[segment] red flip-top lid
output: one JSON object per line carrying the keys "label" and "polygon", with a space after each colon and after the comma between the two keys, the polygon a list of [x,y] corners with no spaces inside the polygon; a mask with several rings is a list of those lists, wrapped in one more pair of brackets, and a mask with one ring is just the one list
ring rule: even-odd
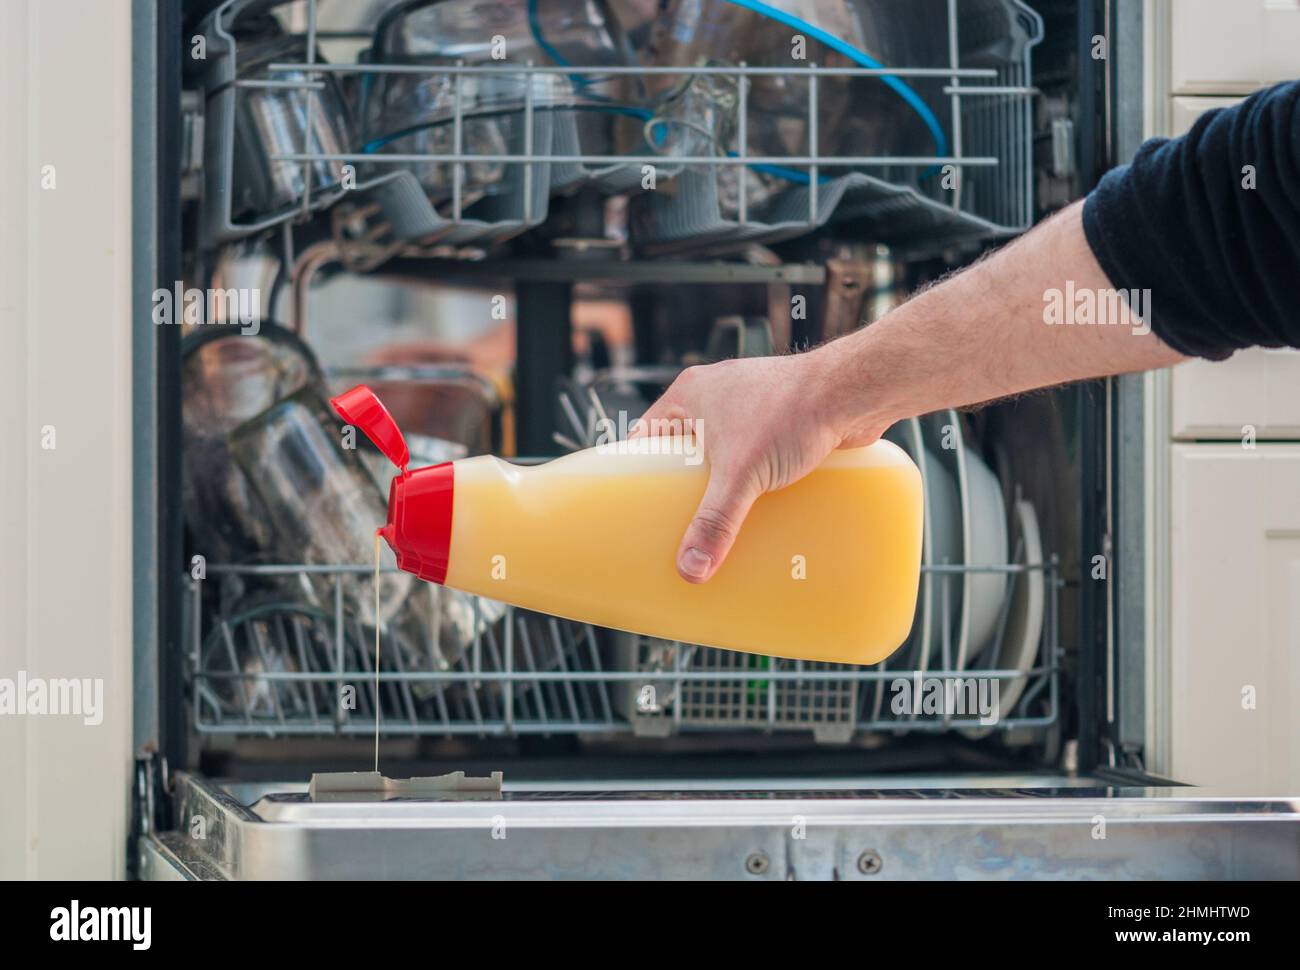
{"label": "red flip-top lid", "polygon": [[410,457],[408,447],[394,419],[370,388],[360,385],[331,400],[331,404],[343,420],[358,428],[392,461],[401,468],[401,475],[394,477],[390,485],[387,523],[379,531],[396,555],[398,567],[439,585],[445,581],[449,565],[455,480],[454,463],[449,462],[411,472],[407,468]]}
{"label": "red flip-top lid", "polygon": [[381,533],[396,555],[398,567],[429,581],[441,584],[445,582],[449,566],[454,504],[454,462],[446,462],[394,478],[390,487],[388,521]]}
{"label": "red flip-top lid", "polygon": [[364,385],[359,385],[330,400],[331,404],[344,421],[360,429],[379,449],[384,455],[405,473],[410,459],[409,449],[394,419],[372,390]]}

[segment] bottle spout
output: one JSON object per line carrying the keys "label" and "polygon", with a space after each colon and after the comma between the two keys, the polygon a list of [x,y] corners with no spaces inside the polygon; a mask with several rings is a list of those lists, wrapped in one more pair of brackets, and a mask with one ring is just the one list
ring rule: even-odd
{"label": "bottle spout", "polygon": [[378,530],[395,554],[399,569],[413,573],[423,579],[440,584],[445,582],[450,559],[455,479],[455,462],[447,462],[438,465],[420,468],[391,480],[387,523]]}
{"label": "bottle spout", "polygon": [[362,431],[388,459],[406,475],[410,458],[409,449],[396,422],[372,389],[365,385],[359,385],[331,399],[330,403],[344,421]]}

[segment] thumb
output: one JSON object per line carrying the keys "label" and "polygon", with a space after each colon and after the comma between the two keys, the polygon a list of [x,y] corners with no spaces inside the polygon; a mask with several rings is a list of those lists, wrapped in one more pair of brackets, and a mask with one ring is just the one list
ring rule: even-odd
{"label": "thumb", "polygon": [[715,466],[694,517],[687,529],[678,551],[677,566],[679,574],[688,582],[703,583],[712,577],[725,559],[737,536],[743,522],[761,491],[748,475],[742,477]]}

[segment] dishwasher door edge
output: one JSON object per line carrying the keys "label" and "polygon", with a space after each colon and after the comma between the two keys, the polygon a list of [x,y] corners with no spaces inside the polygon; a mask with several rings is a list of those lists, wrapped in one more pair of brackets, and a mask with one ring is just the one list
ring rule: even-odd
{"label": "dishwasher door edge", "polygon": [[502,799],[311,802],[299,791],[265,794],[248,806],[216,782],[178,773],[176,832],[150,837],[142,851],[178,862],[189,877],[232,879],[1081,879],[1300,879],[1300,800],[1282,797],[1245,798],[1193,788],[974,789],[704,792],[507,792]]}

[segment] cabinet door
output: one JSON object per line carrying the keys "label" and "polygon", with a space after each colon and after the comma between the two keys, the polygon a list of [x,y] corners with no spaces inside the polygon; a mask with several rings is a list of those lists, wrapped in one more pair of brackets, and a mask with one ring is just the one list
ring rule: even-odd
{"label": "cabinet door", "polygon": [[1173,435],[1180,439],[1242,440],[1250,431],[1259,440],[1300,438],[1300,350],[1251,348],[1239,352],[1227,361],[1215,362],[1198,360],[1174,367],[1171,380]]}
{"label": "cabinet door", "polygon": [[1171,528],[1171,774],[1180,780],[1203,785],[1300,790],[1300,446],[1263,444],[1249,450],[1238,445],[1175,445],[1173,449]]}
{"label": "cabinet door", "polygon": [[1169,121],[1170,130],[1168,134],[1172,137],[1185,134],[1200,115],[1211,110],[1228,107],[1239,103],[1244,99],[1239,97],[1178,96],[1171,99],[1172,109]]}
{"label": "cabinet door", "polygon": [[1171,64],[1173,92],[1177,94],[1242,94],[1262,86],[1296,77],[1300,72],[1300,5],[1293,0],[1176,0],[1171,6]]}

